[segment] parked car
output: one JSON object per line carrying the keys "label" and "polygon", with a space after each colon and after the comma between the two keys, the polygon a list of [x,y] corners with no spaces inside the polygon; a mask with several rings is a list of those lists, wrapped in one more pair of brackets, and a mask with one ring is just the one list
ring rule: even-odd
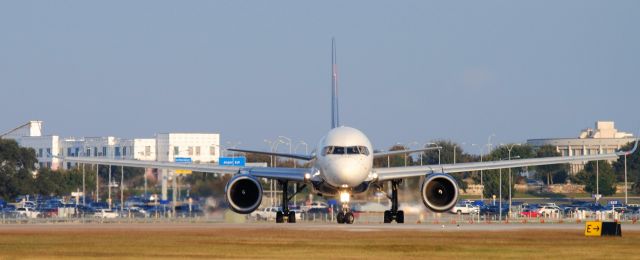
{"label": "parked car", "polygon": [[22,208],[17,208],[16,211],[17,212],[19,216],[29,218],[36,218],[40,216],[40,212],[34,210],[30,208],[20,207]]}
{"label": "parked car", "polygon": [[538,210],[538,212],[541,216],[546,217],[555,216],[559,216],[562,211],[557,205],[556,207],[554,203],[553,205],[547,205],[541,206]]}
{"label": "parked car", "polygon": [[478,206],[475,206],[469,203],[465,203],[463,204],[458,204],[452,208],[450,212],[456,214],[475,214],[479,213],[480,209]]}
{"label": "parked car", "polygon": [[528,209],[524,209],[521,213],[520,211],[520,216],[522,217],[535,218],[540,217],[540,213],[538,211],[530,209],[526,208]]}
{"label": "parked car", "polygon": [[118,213],[115,211],[107,209],[100,209],[94,213],[94,217],[99,218],[116,218],[118,217]]}

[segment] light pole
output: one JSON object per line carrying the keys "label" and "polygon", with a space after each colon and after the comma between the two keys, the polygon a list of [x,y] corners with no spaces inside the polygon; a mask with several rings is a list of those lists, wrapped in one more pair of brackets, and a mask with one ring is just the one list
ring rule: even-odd
{"label": "light pole", "polygon": [[121,207],[121,212],[123,211],[124,203],[124,196],[123,198],[124,192],[124,166],[121,166],[121,176],[120,189]]}
{"label": "light pole", "polygon": [[[512,198],[512,177],[511,168],[508,169],[509,177],[509,211],[511,214]],[[511,154],[511,152],[514,146],[518,146],[522,145],[519,143],[515,143],[517,144],[506,145],[506,146],[508,150],[508,159],[509,161],[512,159]],[[520,158],[520,156],[517,156],[513,158]]]}
{"label": "light pole", "polygon": [[84,207],[86,204],[86,197],[85,180],[85,166],[86,166],[83,162],[82,166],[83,180],[82,178],[83,192],[83,203],[82,203]]}
{"label": "light pole", "polygon": [[[485,199],[484,198],[484,194],[483,177],[483,170],[480,170],[480,182],[482,190],[481,193],[481,200]],[[472,146],[474,146],[478,145],[480,148],[480,162],[483,162],[483,150],[484,150],[482,146],[478,144],[472,144]]]}
{"label": "light pole", "polygon": [[[270,196],[271,206],[273,206],[273,180],[269,180],[270,187],[269,192]],[[264,142],[268,144],[271,153],[272,152],[274,151],[274,142],[270,140],[264,139]],[[273,155],[270,155],[270,167],[274,167],[274,164]]]}
{"label": "light pole", "polygon": [[625,205],[628,204],[628,195],[627,178],[627,153],[625,153],[624,156],[624,171],[625,177],[624,175],[625,183]]}
{"label": "light pole", "polygon": [[[453,146],[453,164],[456,164],[456,156],[457,150],[456,152],[457,143],[454,143]],[[462,145],[460,146],[464,146],[466,143],[464,142],[460,144]]]}
{"label": "light pole", "polygon": [[[599,188],[599,161],[596,161],[596,201],[599,201],[600,197]],[[597,154],[600,154],[600,151],[601,147],[599,147],[598,150]]]}

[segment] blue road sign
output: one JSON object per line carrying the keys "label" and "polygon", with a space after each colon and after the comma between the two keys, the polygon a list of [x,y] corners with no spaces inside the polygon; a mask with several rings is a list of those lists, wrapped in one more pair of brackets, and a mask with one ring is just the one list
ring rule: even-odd
{"label": "blue road sign", "polygon": [[244,157],[220,157],[219,160],[219,165],[224,166],[245,166],[246,162],[246,158]]}
{"label": "blue road sign", "polygon": [[173,160],[177,163],[192,163],[192,159],[189,157],[177,157]]}

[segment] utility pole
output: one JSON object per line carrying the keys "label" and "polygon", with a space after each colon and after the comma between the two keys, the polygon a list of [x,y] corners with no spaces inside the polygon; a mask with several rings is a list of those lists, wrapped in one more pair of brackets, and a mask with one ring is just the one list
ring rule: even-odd
{"label": "utility pole", "polygon": [[628,195],[627,178],[627,153],[625,153],[624,158],[624,171],[625,177],[624,175],[625,183],[625,205],[628,204]]}
{"label": "utility pole", "polygon": [[125,167],[121,166],[121,180],[120,185],[121,191],[120,195],[121,201],[121,211],[123,211],[124,203],[124,196],[123,198],[124,192],[124,168]]}
{"label": "utility pole", "polygon": [[99,164],[96,164],[96,202],[99,202]]}
{"label": "utility pole", "polygon": [[109,210],[111,210],[112,204],[111,192],[111,188],[112,178],[111,180],[112,174],[112,169],[111,171],[112,166],[110,165],[109,164],[108,177],[108,186],[107,184],[108,190],[108,202]]}
{"label": "utility pole", "polygon": [[83,177],[82,181],[83,191],[83,200],[82,205],[85,206],[86,204],[86,197],[85,180],[85,164],[82,164],[82,169]]}

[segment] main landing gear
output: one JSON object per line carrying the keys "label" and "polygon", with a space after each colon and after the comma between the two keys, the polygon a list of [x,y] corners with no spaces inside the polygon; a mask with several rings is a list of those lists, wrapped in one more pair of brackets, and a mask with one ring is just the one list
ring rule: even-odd
{"label": "main landing gear", "polygon": [[392,191],[391,196],[387,196],[391,201],[392,205],[391,209],[384,212],[384,223],[391,223],[395,220],[398,223],[404,223],[404,212],[400,210],[398,210],[398,186],[401,182],[401,180],[391,180],[391,185]]}
{"label": "main landing gear", "polygon": [[296,223],[296,219],[295,212],[288,209],[288,204],[292,197],[294,196],[306,187],[306,184],[299,188],[297,192],[289,197],[288,192],[288,181],[277,181],[281,185],[282,191],[282,210],[277,212],[276,213],[276,223],[286,223],[284,222],[292,223]]}

